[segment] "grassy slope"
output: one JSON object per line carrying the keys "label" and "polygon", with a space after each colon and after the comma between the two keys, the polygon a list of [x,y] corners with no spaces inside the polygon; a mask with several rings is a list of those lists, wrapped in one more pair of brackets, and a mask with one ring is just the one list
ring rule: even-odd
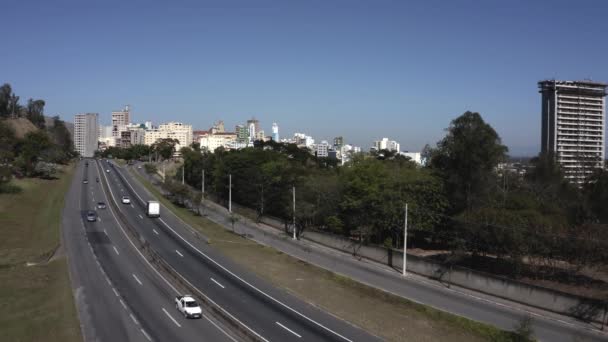
{"label": "grassy slope", "polygon": [[18,194],[0,194],[0,265],[0,305],[0,339],[8,341],[82,341],[69,279],[66,257],[59,257],[47,264],[28,267],[23,264],[27,261],[40,261],[54,251],[60,240],[61,211],[64,203],[63,198],[68,189],[75,167],[69,166],[61,175],[59,180],[22,179],[14,182],[24,190]]}
{"label": "grassy slope", "polygon": [[514,341],[516,336],[490,326],[424,306],[370,287],[299,260],[274,249],[263,246],[234,234],[207,219],[194,215],[186,209],[174,206],[159,193],[152,185],[137,174],[133,173],[162,203],[173,211],[186,222],[209,237],[212,245],[237,263],[247,268],[260,277],[306,301],[385,339],[393,341]]}

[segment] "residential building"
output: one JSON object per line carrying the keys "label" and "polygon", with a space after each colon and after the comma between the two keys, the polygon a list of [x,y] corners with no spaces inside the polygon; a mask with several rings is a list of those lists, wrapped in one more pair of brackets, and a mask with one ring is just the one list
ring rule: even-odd
{"label": "residential building", "polygon": [[377,151],[384,150],[393,151],[399,153],[400,151],[400,144],[395,141],[391,140],[387,138],[382,138],[382,139],[378,141],[374,141],[372,149]]}
{"label": "residential building", "polygon": [[341,148],[344,144],[344,138],[341,136],[339,136],[334,138],[333,145],[336,150],[340,150]]}
{"label": "residential building", "polygon": [[259,132],[261,129],[260,125],[259,120],[258,121],[255,117],[251,118],[253,119],[247,120],[247,127],[249,127],[251,123],[252,124],[254,125],[254,134],[251,136],[255,136],[255,132]]}
{"label": "residential building", "polygon": [[328,142],[324,140],[320,143],[315,145],[314,152],[315,150],[315,155],[320,158],[328,157],[329,155],[329,148],[330,146]]}
{"label": "residential building", "polygon": [[249,134],[248,127],[247,127],[243,125],[236,125],[235,128],[235,132],[237,135],[237,141],[240,143],[245,143],[249,142]]}
{"label": "residential building", "polygon": [[130,108],[128,104],[122,111],[113,111],[111,115],[112,125],[112,136],[117,137],[115,138],[120,138],[120,132],[123,131],[130,121]]}
{"label": "residential building", "polygon": [[122,148],[128,148],[134,145],[138,145],[145,144],[145,136],[146,130],[142,127],[138,125],[128,125],[125,131],[121,131],[121,136],[118,142]]}
{"label": "residential building", "polygon": [[98,120],[98,113],[86,113],[82,114],[76,114],[74,121],[74,145],[77,152],[83,157],[93,157],[98,148],[98,137],[99,133]]}
{"label": "residential building", "polygon": [[146,130],[152,129],[154,128],[152,122],[150,121],[146,121],[144,124]]}
{"label": "residential building", "polygon": [[175,147],[177,152],[183,147],[189,147],[192,143],[192,136],[193,134],[192,127],[193,126],[177,122],[171,122],[159,125],[158,128],[145,131],[144,143],[147,145],[151,145],[161,139],[176,139],[178,142]]}
{"label": "residential building", "polygon": [[424,165],[422,158],[422,153],[420,152],[409,152],[405,151],[407,152],[400,152],[400,155],[410,158],[410,160],[414,162],[419,165]]}
{"label": "residential building", "polygon": [[207,134],[204,134],[199,137],[199,142],[201,149],[205,149],[211,152],[213,152],[219,147],[229,148],[226,146],[235,146],[231,144],[237,141],[237,134],[233,132],[220,132],[212,133],[213,129],[210,133],[208,130]]}
{"label": "residential building", "polygon": [[596,169],[602,167],[605,156],[605,100],[607,84],[589,81],[568,81],[547,80],[538,82],[542,102],[541,125],[541,152],[546,153],[552,153],[563,169],[566,179],[575,184],[582,184],[588,176]]}
{"label": "residential building", "polygon": [[220,120],[219,121],[215,123],[212,129],[215,133],[224,133],[225,131],[224,121]]}
{"label": "residential building", "polygon": [[294,137],[293,137],[292,141],[300,147],[312,148],[314,144],[314,139],[310,136],[307,135],[303,133],[294,133]]}
{"label": "residential building", "polygon": [[276,141],[274,142],[278,142],[280,141],[279,132],[279,128],[277,123],[273,123],[272,126],[272,140]]}

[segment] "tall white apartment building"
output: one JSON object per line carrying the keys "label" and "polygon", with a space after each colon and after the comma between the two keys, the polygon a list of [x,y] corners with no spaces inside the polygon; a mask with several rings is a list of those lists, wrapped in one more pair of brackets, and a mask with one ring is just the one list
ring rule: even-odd
{"label": "tall white apartment building", "polygon": [[129,124],[130,120],[130,109],[128,104],[122,111],[113,111],[111,115],[112,124],[112,135],[116,138],[120,138],[121,134],[125,127]]}
{"label": "tall white apartment building", "polygon": [[329,144],[327,141],[323,140],[323,141],[315,146],[315,155],[320,158],[329,156]]}
{"label": "tall white apartment building", "polygon": [[160,124],[157,128],[145,131],[144,143],[147,145],[151,145],[161,139],[176,139],[178,142],[175,147],[176,151],[178,151],[183,147],[191,146],[193,133],[192,127],[193,126],[177,122],[170,122],[165,124]]}
{"label": "tall white apartment building", "polygon": [[202,134],[199,139],[200,148],[208,150],[209,152],[213,152],[219,147],[224,147],[233,146],[233,142],[237,142],[237,134],[232,132],[223,132],[209,133],[205,134]]}
{"label": "tall white apartment building", "polygon": [[605,156],[605,100],[607,84],[588,81],[568,81],[546,80],[538,82],[539,90],[542,100],[541,139],[541,152],[546,153],[553,153],[558,163],[562,166],[566,179],[575,184],[582,184],[588,175],[593,173],[594,169],[602,167]]}
{"label": "tall white apartment building", "polygon": [[76,151],[83,157],[93,157],[98,145],[98,137],[99,133],[98,122],[98,113],[85,113],[83,114],[76,114],[74,121],[74,143]]}

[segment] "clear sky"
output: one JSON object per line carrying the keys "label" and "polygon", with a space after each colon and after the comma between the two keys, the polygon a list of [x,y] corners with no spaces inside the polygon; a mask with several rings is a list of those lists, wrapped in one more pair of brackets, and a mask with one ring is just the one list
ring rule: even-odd
{"label": "clear sky", "polygon": [[98,112],[107,125],[111,110],[132,104],[134,121],[152,120],[156,123],[173,120],[191,123],[196,129],[208,128],[216,119],[224,119],[228,129],[254,115],[269,134],[272,121],[278,123],[283,137],[297,131],[313,135],[317,140],[343,135],[346,141],[368,148],[373,140],[386,136],[401,142],[402,150],[419,151],[425,143],[436,144],[451,120],[467,110],[478,111],[498,132],[512,155],[533,155],[540,150],[540,96],[537,91],[537,81],[550,78],[608,80],[608,1],[455,1],[407,1],[361,0],[197,1],[49,1],[3,0],[0,51],[0,82],[9,82],[23,101],[30,97],[46,99],[46,114],[59,114],[69,122],[77,112]]}

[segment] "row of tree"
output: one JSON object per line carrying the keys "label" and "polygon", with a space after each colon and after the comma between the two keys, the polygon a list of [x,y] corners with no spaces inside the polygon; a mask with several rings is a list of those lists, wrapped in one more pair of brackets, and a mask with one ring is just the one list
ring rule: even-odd
{"label": "row of tree", "polygon": [[[427,245],[452,250],[455,261],[461,256],[472,266],[489,258],[501,262],[514,277],[531,271],[534,276],[542,276],[555,271],[558,264],[576,271],[584,267],[603,265],[608,261],[608,231],[604,225],[608,219],[608,173],[600,168],[582,188],[569,183],[565,180],[563,171],[551,155],[542,155],[532,160],[532,166],[525,176],[496,169],[498,164],[507,160],[507,150],[496,131],[477,113],[467,112],[451,122],[444,137],[434,148],[425,147],[427,166],[421,167],[404,157],[388,151],[357,155],[343,167],[338,167],[335,160],[315,157],[307,150],[294,145],[259,141],[251,148],[229,151],[219,148],[213,153],[200,150],[197,144],[182,149],[185,181],[197,189],[201,188],[204,169],[206,194],[221,202],[227,203],[229,180],[231,176],[233,201],[256,211],[259,217],[269,215],[282,219],[287,227],[293,220],[292,191],[296,191],[296,223],[299,233],[312,228],[358,238],[362,241],[400,248],[403,240],[404,206],[408,202],[410,241],[415,246],[423,247]],[[196,199],[174,184],[166,188],[175,190],[179,201]],[[156,155],[167,142],[161,142],[148,152]],[[170,145],[162,158],[168,158],[174,153]],[[177,172],[176,177],[181,183],[182,172]]]}
{"label": "row of tree", "polygon": [[[43,113],[44,107],[44,100],[30,100],[25,108],[19,104],[19,97],[13,94],[10,85],[6,84],[0,87],[0,192],[9,189],[6,185],[11,179],[12,175],[49,178],[53,177],[56,171],[56,164],[64,164],[76,156],[71,135],[64,122],[58,117],[54,117],[52,125],[46,126]],[[27,133],[21,137],[17,135],[10,120],[18,117],[23,117],[31,121],[38,128]]]}

